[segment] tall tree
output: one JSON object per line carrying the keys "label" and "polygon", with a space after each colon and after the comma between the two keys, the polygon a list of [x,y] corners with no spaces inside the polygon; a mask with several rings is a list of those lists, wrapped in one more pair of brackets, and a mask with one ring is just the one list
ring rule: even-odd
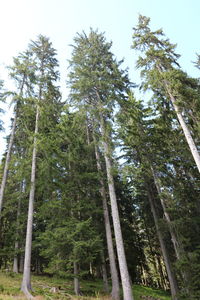
{"label": "tall tree", "polygon": [[183,108],[180,102],[188,101],[184,94],[187,89],[182,86],[187,84],[187,75],[180,70],[177,60],[180,55],[175,53],[175,45],[171,44],[168,39],[164,38],[164,34],[162,30],[152,31],[149,26],[150,18],[140,15],[138,26],[134,28],[133,41],[133,48],[141,51],[144,55],[139,57],[137,63],[137,67],[142,69],[141,75],[144,79],[144,84],[143,86],[145,89],[150,88],[153,92],[158,93],[165,94],[172,104],[192,154],[199,172],[200,172],[200,157],[191,132],[183,116]]}
{"label": "tall tree", "polygon": [[21,104],[25,88],[28,89],[29,87],[29,82],[28,77],[30,78],[32,76],[33,72],[32,70],[33,66],[30,61],[30,53],[27,51],[26,53],[22,54],[21,53],[18,57],[14,58],[14,62],[13,66],[9,68],[10,70],[10,75],[12,79],[14,79],[17,86],[17,93],[14,93],[13,102],[15,102],[14,113],[14,118],[12,122],[11,131],[9,139],[4,168],[3,174],[0,191],[0,217],[2,209],[4,193],[6,184],[9,166],[9,164],[11,157],[12,148],[14,140],[17,123],[17,120],[20,108],[20,104]]}
{"label": "tall tree", "polygon": [[75,43],[70,64],[71,69],[69,82],[71,89],[71,99],[75,102],[79,103],[79,105],[83,104],[100,129],[100,133],[102,140],[102,145],[103,153],[106,165],[107,178],[110,198],[115,237],[119,264],[123,290],[124,300],[129,300],[133,299],[132,290],[127,266],[121,229],[114,182],[112,171],[112,155],[110,146],[111,140],[109,124],[114,112],[114,106],[118,98],[123,98],[126,88],[129,83],[126,73],[120,69],[120,63],[117,62],[110,51],[111,43],[107,43],[104,36],[96,31],[91,30],[88,36],[85,33],[79,34],[74,39]]}
{"label": "tall tree", "polygon": [[146,189],[149,202],[155,224],[156,229],[162,253],[166,267],[171,289],[172,297],[173,299],[177,299],[178,290],[178,286],[174,272],[172,266],[169,253],[166,244],[162,230],[160,229],[159,222],[160,217],[157,209],[155,192],[152,188],[152,179],[155,180],[155,185],[157,188],[157,178],[154,178],[153,162],[151,157],[153,149],[150,147],[151,143],[148,132],[145,132],[143,127],[144,122],[143,117],[144,119],[141,103],[136,101],[132,94],[130,94],[128,102],[122,103],[122,109],[119,115],[118,119],[121,120],[121,137],[123,137],[123,142],[125,145],[126,149],[131,147],[131,152],[136,153],[136,157],[138,161],[138,167],[140,166],[142,170],[144,185]]}
{"label": "tall tree", "polygon": [[[0,104],[3,100],[4,102],[4,97],[3,86],[3,82],[4,81],[0,80]],[[3,126],[1,118],[0,121],[0,131],[3,129],[2,124]],[[0,106],[0,114],[3,113],[3,110]]]}
{"label": "tall tree", "polygon": [[100,153],[96,139],[94,129],[93,130],[93,137],[95,150],[95,154],[97,165],[97,169],[99,174],[100,190],[101,198],[102,196],[103,208],[104,220],[106,235],[107,246],[110,264],[111,277],[112,283],[112,290],[111,294],[113,299],[119,299],[119,281],[117,268],[115,258],[114,247],[112,238],[112,234],[110,220],[108,206],[107,202],[106,189],[105,184],[103,178],[103,171]]}
{"label": "tall tree", "polygon": [[58,80],[58,73],[57,69],[58,65],[57,59],[55,58],[56,52],[49,40],[49,39],[43,36],[39,36],[37,41],[31,43],[29,48],[32,54],[32,58],[36,66],[35,79],[34,95],[35,101],[35,124],[33,141],[32,160],[31,175],[31,179],[29,199],[28,215],[27,224],[26,240],[25,249],[25,256],[23,278],[22,282],[21,289],[27,297],[32,298],[30,293],[31,287],[31,257],[32,235],[34,204],[36,180],[36,167],[37,153],[39,126],[39,119],[42,113],[43,102],[50,100],[51,105],[58,100],[58,90],[54,83]]}

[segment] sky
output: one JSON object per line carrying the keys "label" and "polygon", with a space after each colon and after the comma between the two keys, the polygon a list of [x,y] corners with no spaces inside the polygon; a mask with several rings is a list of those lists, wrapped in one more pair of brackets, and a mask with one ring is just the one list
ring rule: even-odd
{"label": "sky", "polygon": [[[7,78],[7,73],[6,66],[11,65],[13,57],[26,50],[30,40],[36,40],[39,34],[49,37],[54,47],[57,51],[60,64],[61,82],[60,81],[63,99],[66,99],[67,95],[66,83],[68,70],[68,65],[67,61],[71,55],[71,49],[70,44],[73,44],[73,39],[77,32],[82,32],[83,30],[87,33],[91,27],[105,33],[107,40],[113,42],[112,51],[118,60],[124,58],[124,68],[128,66],[130,79],[135,83],[139,83],[139,74],[135,67],[135,62],[137,58],[137,54],[131,49],[132,37],[133,32],[132,28],[137,25],[139,13],[151,18],[151,29],[163,28],[166,35],[172,43],[177,43],[177,53],[181,54],[181,58],[179,61],[184,71],[187,71],[191,76],[200,77],[200,73],[194,66],[192,62],[196,60],[196,53],[200,53],[200,41],[199,37],[200,25],[200,20],[199,16],[200,8],[200,0],[99,0],[1,0],[0,23],[1,33],[0,37],[1,41],[0,54],[0,79],[5,80],[5,88],[12,89],[13,85]],[[0,118],[4,120],[4,126],[6,130],[0,134],[0,156],[5,148],[5,137],[10,131],[9,122],[12,112],[12,108],[5,107],[6,113]]]}

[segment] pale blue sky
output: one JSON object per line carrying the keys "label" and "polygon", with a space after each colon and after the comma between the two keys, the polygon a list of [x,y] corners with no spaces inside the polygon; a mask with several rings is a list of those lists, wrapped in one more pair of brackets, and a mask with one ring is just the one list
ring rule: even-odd
{"label": "pale blue sky", "polygon": [[[98,28],[101,32],[105,32],[107,39],[113,41],[113,52],[118,59],[125,58],[125,66],[129,67],[131,80],[135,82],[139,81],[138,75],[135,71],[134,63],[137,55],[130,48],[132,41],[132,29],[137,23],[138,15],[142,14],[150,17],[153,30],[162,27],[170,41],[178,44],[176,51],[182,55],[180,62],[184,70],[191,75],[200,77],[199,71],[194,67],[192,63],[196,58],[196,52],[200,53],[200,41],[199,37],[200,25],[200,0],[170,0],[166,1],[160,0],[56,0],[1,0],[0,20],[1,36],[0,59],[0,79],[4,79],[5,75],[4,66],[12,63],[12,57],[25,50],[29,41],[36,39],[37,35],[42,34],[50,37],[54,47],[58,52],[58,58],[60,62],[61,82],[64,97],[66,97],[65,83],[67,76],[67,61],[70,57],[71,50],[69,44],[73,44],[73,38],[77,32],[84,30],[88,33],[89,27]],[[2,144],[2,136],[1,134],[0,147],[0,149]]]}

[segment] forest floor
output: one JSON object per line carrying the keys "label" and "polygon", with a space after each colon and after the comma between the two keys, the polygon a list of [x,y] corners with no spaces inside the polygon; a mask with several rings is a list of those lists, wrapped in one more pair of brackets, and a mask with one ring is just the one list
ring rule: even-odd
{"label": "forest floor", "polygon": [[[71,280],[52,278],[44,276],[32,276],[32,285],[34,292],[33,294],[36,300],[96,300],[110,300],[111,298],[107,296],[102,293],[102,282],[98,281],[81,281],[81,289],[83,296],[78,297],[73,295],[73,285]],[[21,300],[26,299],[20,291],[20,286],[22,278],[21,274],[5,273],[0,272],[0,300]],[[134,296],[134,300],[171,300],[171,297],[166,292],[159,290],[137,285],[133,285]]]}

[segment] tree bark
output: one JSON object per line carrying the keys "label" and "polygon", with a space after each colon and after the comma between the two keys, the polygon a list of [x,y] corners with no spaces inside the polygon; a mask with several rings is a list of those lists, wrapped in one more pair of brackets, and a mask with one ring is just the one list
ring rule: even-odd
{"label": "tree bark", "polygon": [[[168,82],[164,78],[164,84],[166,91],[167,92],[169,96],[175,111],[180,124],[184,134],[189,147],[191,152],[194,159],[199,172],[200,172],[200,156],[191,134],[179,109],[178,105],[176,104],[176,100],[172,93]],[[157,65],[157,68],[160,74],[163,75],[163,72],[161,66]]]}
{"label": "tree bark", "polygon": [[108,279],[106,267],[106,264],[103,249],[101,253],[102,265],[102,270],[103,284],[103,288],[105,293],[109,293],[109,288]]}
{"label": "tree bark", "polygon": [[160,184],[159,179],[155,171],[152,166],[150,166],[154,180],[155,185],[160,199],[161,205],[162,206],[165,218],[166,221],[168,226],[172,241],[174,248],[174,249],[177,259],[180,259],[180,254],[179,247],[180,249],[179,243],[177,239],[176,235],[173,229],[172,229],[170,216],[169,215],[167,211],[166,205],[165,204],[165,200],[164,200],[162,195],[161,188]]}
{"label": "tree bark", "polygon": [[167,248],[161,231],[159,227],[159,221],[157,213],[155,206],[155,201],[151,190],[146,180],[145,179],[145,183],[149,200],[150,205],[154,220],[158,237],[160,243],[161,249],[163,256],[167,272],[170,285],[171,294],[172,296],[172,300],[178,300],[177,296],[178,294],[178,286],[176,278],[174,273],[172,267],[169,256]]}
{"label": "tree bark", "polygon": [[34,140],[33,145],[32,159],[31,180],[31,185],[29,197],[28,219],[27,224],[26,240],[25,249],[24,269],[23,274],[23,278],[22,282],[21,289],[28,298],[29,299],[33,299],[33,296],[32,296],[29,291],[33,288],[31,288],[31,259],[32,237],[32,233],[33,217],[34,205],[35,185],[36,165],[37,143],[38,126],[39,116],[39,105],[37,105],[36,111],[35,132]]}
{"label": "tree bark", "polygon": [[124,300],[133,300],[133,296],[128,269],[126,259],[123,240],[121,228],[118,208],[115,189],[113,176],[112,173],[112,168],[108,145],[107,138],[105,130],[105,126],[103,117],[100,112],[100,124],[101,132],[103,140],[104,156],[106,165],[107,177],[111,206],[112,216],[115,236],[117,252],[120,272],[122,284]]}
{"label": "tree bark", "polygon": [[[179,121],[185,136],[186,140],[188,144],[194,159],[197,167],[200,173],[200,156],[191,134],[186,124],[180,111],[179,110],[178,105],[177,107],[175,99],[169,90],[168,92],[170,96],[171,101],[174,107],[174,109],[177,115],[177,117]],[[168,91],[168,88],[167,89]]]}
{"label": "tree bark", "polygon": [[[19,196],[17,209],[17,213],[16,228],[16,235],[17,237],[15,241],[15,252],[13,266],[13,271],[14,273],[18,273],[19,271],[19,256],[18,252],[19,248],[19,233],[20,235],[19,231],[20,219],[19,221],[21,210],[21,196]],[[21,189],[22,195],[24,192],[24,183],[22,180]]]}
{"label": "tree bark", "polygon": [[1,184],[0,193],[0,217],[1,219],[1,215],[3,204],[3,200],[4,194],[7,178],[9,166],[9,162],[10,162],[12,148],[14,139],[16,126],[17,120],[17,109],[16,109],[12,126],[12,128],[9,141],[7,154],[6,155],[5,165],[4,167],[3,176]]}
{"label": "tree bark", "polygon": [[74,267],[74,289],[75,295],[80,296],[81,292],[80,294],[80,286],[78,276],[78,272],[79,274],[78,269],[78,263],[76,262],[73,263]]}
{"label": "tree bark", "polygon": [[105,228],[107,245],[109,259],[110,265],[111,276],[112,286],[112,290],[111,295],[113,300],[119,300],[120,298],[120,290],[119,281],[116,263],[113,244],[111,228],[108,208],[106,196],[106,190],[102,176],[101,178],[102,169],[99,152],[96,143],[96,139],[94,134],[93,133],[93,137],[95,144],[95,153],[97,165],[97,169],[99,173],[100,177],[99,181],[100,183],[100,193],[102,198],[103,206],[103,211]]}
{"label": "tree bark", "polygon": [[[8,146],[8,150],[6,156],[5,164],[3,174],[0,190],[0,218],[1,220],[1,215],[3,204],[3,200],[5,189],[7,178],[9,166],[10,161],[11,157],[11,153],[14,140],[16,127],[18,110],[18,103],[16,103],[15,107],[15,111],[13,123]],[[23,91],[25,82],[25,75],[23,75],[23,78],[22,83],[20,89],[19,95],[22,96]]]}

